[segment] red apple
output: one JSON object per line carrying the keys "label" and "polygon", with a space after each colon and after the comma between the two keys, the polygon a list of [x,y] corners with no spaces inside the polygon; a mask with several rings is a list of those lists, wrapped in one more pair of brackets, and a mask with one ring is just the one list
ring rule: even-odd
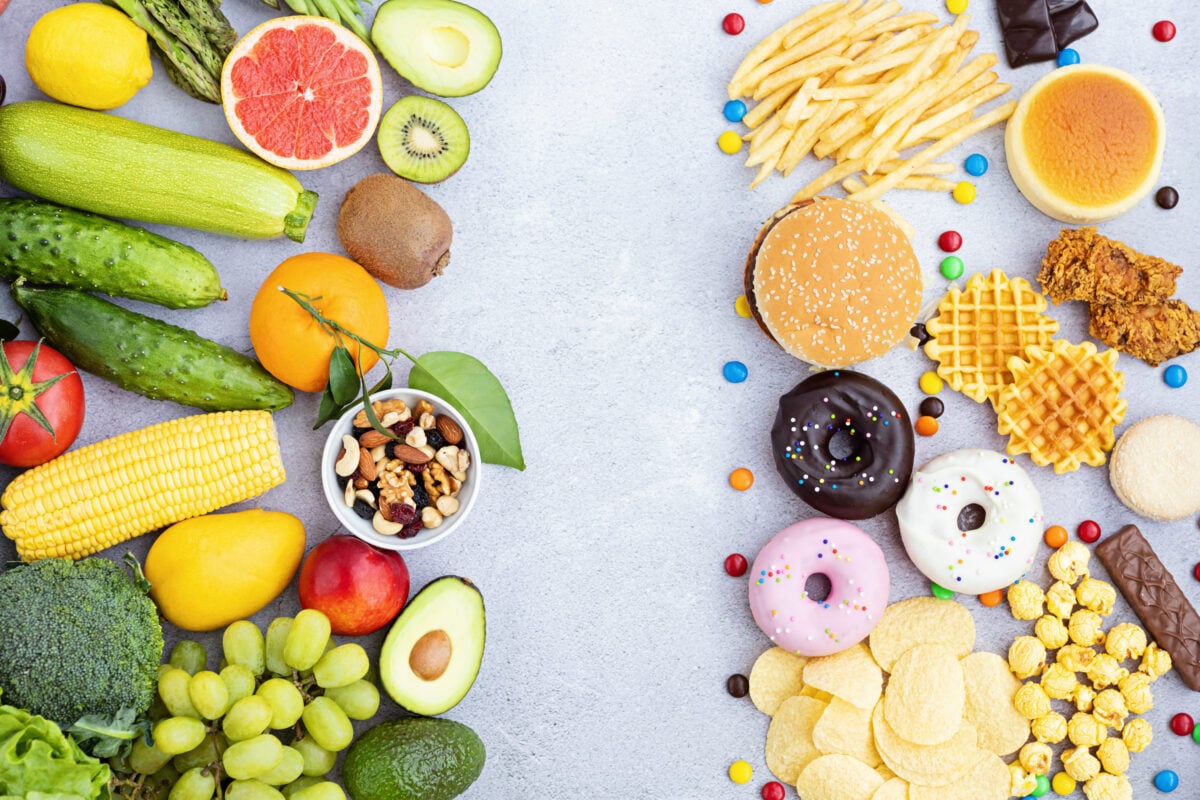
{"label": "red apple", "polygon": [[409,592],[409,574],[404,561],[398,552],[381,550],[355,537],[343,534],[331,536],[313,548],[304,561],[299,578],[299,596],[302,607],[320,610],[330,619],[332,633],[340,635],[361,636],[379,630],[395,618],[406,603]]}

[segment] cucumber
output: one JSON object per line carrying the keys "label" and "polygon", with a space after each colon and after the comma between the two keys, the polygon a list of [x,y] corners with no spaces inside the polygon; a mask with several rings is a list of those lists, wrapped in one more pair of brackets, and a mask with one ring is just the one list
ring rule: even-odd
{"label": "cucumber", "polygon": [[302,242],[318,196],[304,189],[292,174],[230,145],[159,128],[108,114],[44,101],[24,101],[0,107],[0,178],[14,187],[53,202],[109,216],[178,226],[249,239],[265,239],[284,235]]}
{"label": "cucumber", "polygon": [[71,289],[30,287],[20,278],[12,286],[12,295],[44,337],[75,365],[121,387],[153,399],[170,400],[207,411],[259,409],[276,411],[293,403],[293,391],[268,373],[256,360],[187,330],[122,308],[93,295]]}
{"label": "cucumber", "polygon": [[30,199],[0,198],[0,278],[12,280],[22,276],[34,283],[61,286],[151,302],[171,308],[197,308],[227,297],[214,266],[195,249],[145,230],[84,212]]}

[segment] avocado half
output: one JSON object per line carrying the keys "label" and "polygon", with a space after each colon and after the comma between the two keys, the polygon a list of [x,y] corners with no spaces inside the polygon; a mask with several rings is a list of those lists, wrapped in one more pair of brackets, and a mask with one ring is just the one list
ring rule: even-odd
{"label": "avocado half", "polygon": [[428,716],[441,714],[457,705],[469,691],[475,680],[482,661],[486,630],[485,610],[482,594],[468,578],[445,576],[432,581],[413,598],[396,619],[383,644],[379,664],[381,681],[387,694],[397,703],[413,713]]}
{"label": "avocado half", "polygon": [[371,32],[372,42],[396,71],[415,86],[435,95],[450,97],[469,95],[485,87],[497,70],[502,54],[502,44],[498,30],[489,18],[477,9],[454,0],[389,0],[378,8]]}

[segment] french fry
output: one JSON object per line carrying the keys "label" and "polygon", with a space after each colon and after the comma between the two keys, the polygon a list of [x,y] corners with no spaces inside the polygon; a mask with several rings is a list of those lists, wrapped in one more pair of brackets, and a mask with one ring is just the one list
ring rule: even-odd
{"label": "french fry", "polygon": [[755,91],[753,97],[757,100],[787,83],[817,75],[831,68],[851,64],[850,60],[840,56],[828,56],[806,60],[773,74],[762,82]]}
{"label": "french fry", "polygon": [[910,29],[918,26],[935,24],[938,20],[937,15],[930,12],[912,12],[882,20],[858,34],[864,39],[872,39],[888,33]]}
{"label": "french fry", "polygon": [[[949,99],[957,95],[960,89],[970,83],[993,67],[997,62],[997,55],[989,53],[978,56],[960,70],[945,87],[942,94],[930,109],[930,113],[936,113],[957,100]],[[969,94],[972,89],[964,94]]]}
{"label": "french fry", "polygon": [[927,133],[924,138],[926,140],[937,140],[952,133],[960,127],[969,123],[974,116],[974,112],[966,112],[942,127]]}
{"label": "french fry", "polygon": [[818,78],[814,76],[806,79],[802,85],[783,110],[783,118],[782,125],[786,128],[793,128],[798,124],[805,109],[809,104],[820,82]]}
{"label": "french fry", "polygon": [[[940,175],[952,173],[955,169],[954,165],[942,162],[935,162],[923,166],[914,171],[912,175]],[[876,172],[877,175],[889,173],[903,166],[905,162],[901,161],[887,161],[880,165]]]}
{"label": "french fry", "polygon": [[751,143],[764,141],[774,134],[781,126],[781,119],[776,116],[772,116],[761,126],[751,131],[742,138]]}
{"label": "french fry", "polygon": [[789,49],[809,38],[820,29],[831,26],[843,19],[849,18],[862,4],[862,0],[847,0],[847,2],[836,3],[836,8],[826,9],[823,13],[810,19],[806,25],[800,26],[788,33],[782,43],[783,49]]}
{"label": "french fry", "polygon": [[883,88],[885,84],[877,83],[861,84],[817,89],[814,93],[812,100],[817,101],[852,99],[860,99],[872,96]]}
{"label": "french fry", "polygon": [[[903,100],[885,110],[873,129],[873,136],[880,137],[899,120],[915,110],[923,113],[926,108],[933,103],[944,85],[949,81],[965,59],[969,52],[970,46],[965,48],[960,45],[952,49],[930,79],[921,83]],[[922,118],[920,112],[913,120]]]}
{"label": "french fry", "polygon": [[842,187],[848,194],[866,189],[866,185],[857,179],[852,177],[844,179],[841,183]]}
{"label": "french fry", "polygon": [[[779,168],[786,177],[812,149],[816,142],[822,128],[832,116],[838,113],[839,102],[831,102],[816,104],[819,110],[808,120],[796,130],[792,140],[789,144],[779,162]],[[847,105],[851,105],[847,100]]]}
{"label": "french fry", "polygon": [[750,189],[755,188],[773,172],[781,156],[781,152],[776,152],[772,157],[763,163],[758,173],[749,186]]}
{"label": "french fry", "polygon": [[[899,182],[894,188],[901,189],[912,189],[930,191],[951,191],[956,187],[956,182],[935,176],[917,175],[911,175]],[[878,175],[866,175],[862,178],[868,186],[878,182],[884,176]]]}
{"label": "french fry", "polygon": [[786,102],[792,94],[798,90],[804,81],[800,79],[780,87],[774,92],[757,102],[744,116],[742,121],[747,127],[756,128],[770,115]]}
{"label": "french fry", "polygon": [[905,142],[912,136],[912,141],[909,146],[923,139],[927,133],[945,125],[964,113],[972,112],[975,108],[1005,93],[1011,89],[1010,85],[1002,83],[994,83],[981,89],[935,115],[921,121],[912,127],[905,138]]}
{"label": "french fry", "polygon": [[899,2],[893,0],[881,4],[876,8],[863,14],[864,7],[856,17],[855,25],[850,34],[851,39],[863,38],[864,32],[890,17],[894,16],[902,7]]}
{"label": "french fry", "polygon": [[898,150],[898,145],[903,136],[911,127],[921,112],[921,108],[915,108],[877,138],[866,153],[864,161],[864,169],[867,174],[874,174],[880,164],[892,158],[894,152]]}
{"label": "french fry", "polygon": [[[794,195],[791,202],[796,203],[809,199],[815,196],[826,188],[856,172],[860,171],[862,167],[862,160],[848,160],[836,165],[820,175]],[[871,187],[863,191],[870,191]]]}
{"label": "french fry", "polygon": [[935,142],[910,159],[905,165],[888,174],[864,190],[853,195],[854,199],[866,201],[878,199],[885,192],[912,174],[912,172],[936,158],[971,136],[997,123],[1009,119],[1016,107],[1016,101],[1009,101],[1003,105],[986,113],[949,135]]}
{"label": "french fry", "polygon": [[788,34],[813,20],[833,11],[844,4],[838,0],[834,0],[814,6],[774,31],[753,47],[739,65],[729,83],[729,100],[742,96],[741,92],[734,89],[749,72],[773,54],[782,44]]}
{"label": "french fry", "polygon": [[781,126],[774,134],[764,140],[754,141],[749,149],[745,166],[749,167],[764,163],[774,155],[778,162],[778,156],[795,131]]}

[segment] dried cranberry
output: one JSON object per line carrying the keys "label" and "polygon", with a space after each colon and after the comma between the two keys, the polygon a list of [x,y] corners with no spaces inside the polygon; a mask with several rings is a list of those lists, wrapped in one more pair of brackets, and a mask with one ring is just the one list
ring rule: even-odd
{"label": "dried cranberry", "polygon": [[392,517],[392,521],[403,525],[407,525],[415,520],[417,515],[416,509],[406,503],[399,504],[390,506],[390,512]]}
{"label": "dried cranberry", "polygon": [[418,519],[404,526],[398,535],[399,538],[404,539],[415,537],[423,528],[423,523]]}
{"label": "dried cranberry", "polygon": [[446,445],[446,441],[440,432],[435,428],[431,428],[426,431],[426,443],[435,449],[440,449]]}
{"label": "dried cranberry", "polygon": [[414,473],[421,473],[425,471],[427,464],[418,464],[406,463],[406,468],[410,471]]}
{"label": "dried cranberry", "polygon": [[413,429],[414,425],[413,421],[410,419],[399,421],[391,426],[391,431],[396,435],[402,437],[406,436]]}

